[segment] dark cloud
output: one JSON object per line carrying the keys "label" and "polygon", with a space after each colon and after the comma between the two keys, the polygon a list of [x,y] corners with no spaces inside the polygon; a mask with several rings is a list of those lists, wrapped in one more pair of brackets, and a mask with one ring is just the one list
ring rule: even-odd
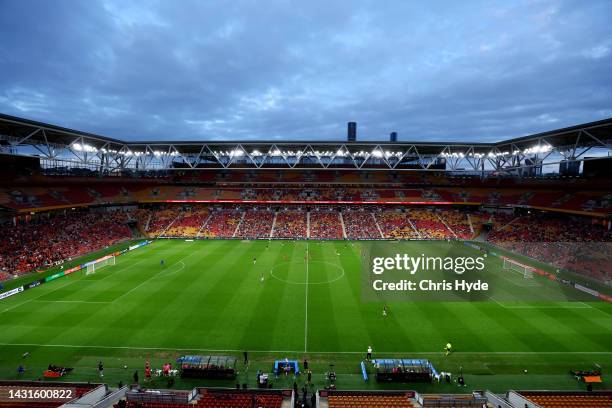
{"label": "dark cloud", "polygon": [[287,1],[151,1],[147,2],[54,0],[0,0],[0,112],[124,139],[343,139],[347,120],[358,120],[360,138],[381,139],[395,129],[404,140],[494,140],[542,131],[612,116],[612,2],[606,1],[431,2],[318,1],[298,2]]}

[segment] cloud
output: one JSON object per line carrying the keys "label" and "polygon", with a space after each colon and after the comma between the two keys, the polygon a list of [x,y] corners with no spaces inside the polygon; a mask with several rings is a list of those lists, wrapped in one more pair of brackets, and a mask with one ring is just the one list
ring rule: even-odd
{"label": "cloud", "polygon": [[85,2],[32,0],[0,0],[3,11],[0,15],[0,112],[124,139],[223,139],[230,140],[253,139],[344,139],[346,121],[357,120],[359,139],[386,139],[389,131],[398,131],[402,140],[447,140],[492,141],[600,119],[612,112],[612,29],[606,16],[612,15],[612,3],[604,0],[585,3],[572,1],[464,2],[437,2],[433,3],[352,1],[331,2],[319,0],[297,3],[281,0],[266,2],[266,7],[248,0],[229,2],[184,0],[178,3],[158,1],[126,2],[115,0]]}

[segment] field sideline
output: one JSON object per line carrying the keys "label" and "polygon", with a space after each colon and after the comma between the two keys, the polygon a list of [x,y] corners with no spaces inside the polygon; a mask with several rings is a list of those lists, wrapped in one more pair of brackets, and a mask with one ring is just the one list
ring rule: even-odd
{"label": "field sideline", "polygon": [[[118,257],[116,265],[103,268],[93,275],[73,274],[0,302],[0,376],[13,379],[22,353],[29,352],[30,377],[37,378],[40,368],[49,363],[82,366],[71,377],[95,380],[95,359],[105,358],[112,379],[128,380],[130,376],[119,369],[124,363],[142,370],[141,358],[172,359],[182,351],[241,354],[244,349],[252,354],[254,363],[269,371],[272,359],[311,357],[315,368],[323,372],[328,361],[337,364],[339,373],[346,374],[347,386],[359,388],[358,366],[368,345],[372,345],[375,353],[406,357],[417,355],[429,358],[443,370],[457,371],[459,366],[478,384],[495,388],[501,379],[510,383],[505,388],[535,381],[543,386],[558,381],[560,388],[572,388],[572,379],[566,373],[571,368],[592,368],[595,363],[605,367],[612,363],[612,305],[596,302],[513,304],[494,302],[397,302],[388,304],[390,316],[382,318],[382,302],[361,302],[360,243],[291,241],[208,241],[158,240],[151,245]],[[456,352],[449,358],[442,357],[441,347],[450,340]],[[397,245],[408,245],[416,252],[421,242],[405,242]],[[522,367],[529,368],[530,378],[523,375]]]}

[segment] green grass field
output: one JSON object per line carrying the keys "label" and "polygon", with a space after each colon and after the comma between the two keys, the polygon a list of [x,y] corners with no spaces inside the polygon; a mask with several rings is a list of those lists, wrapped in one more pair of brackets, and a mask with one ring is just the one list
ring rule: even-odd
{"label": "green grass field", "polygon": [[[231,354],[240,357],[244,349],[250,352],[251,364],[246,368],[239,362],[239,381],[254,383],[257,368],[270,373],[274,359],[309,357],[317,386],[324,385],[323,375],[331,362],[336,366],[338,388],[405,388],[436,392],[457,392],[454,385],[396,385],[364,384],[358,367],[368,345],[372,345],[375,356],[429,358],[439,370],[457,372],[462,366],[469,388],[488,388],[498,391],[510,388],[531,389],[549,388],[562,389],[585,388],[567,373],[572,368],[589,369],[600,364],[606,380],[607,368],[612,366],[612,304],[588,301],[560,303],[448,302],[390,302],[388,318],[382,318],[382,302],[362,302],[361,293],[360,243],[330,242],[203,241],[161,240],[116,258],[117,263],[89,276],[79,272],[0,301],[0,378],[17,378],[17,365],[24,363],[27,369],[25,378],[39,378],[48,363],[76,367],[67,379],[97,381],[97,361],[105,361],[105,383],[129,382],[135,369],[142,375],[145,357],[157,365],[183,354]],[[506,273],[507,285],[519,291],[526,280],[518,274],[499,270],[490,273]],[[448,245],[444,243],[406,242],[388,244],[417,251],[424,245]],[[176,387],[198,384],[233,386],[227,382],[179,380]],[[445,358],[441,349],[450,340],[456,352]],[[294,380],[281,378],[274,385],[288,388]],[[307,246],[310,253],[307,263],[304,258]],[[154,386],[166,386],[159,380]]]}

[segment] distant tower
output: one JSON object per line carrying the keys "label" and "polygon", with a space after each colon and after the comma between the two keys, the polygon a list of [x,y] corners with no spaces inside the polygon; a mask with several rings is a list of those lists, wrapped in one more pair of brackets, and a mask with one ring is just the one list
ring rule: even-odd
{"label": "distant tower", "polygon": [[347,132],[348,142],[355,142],[356,140],[356,135],[357,123],[355,122],[348,122]]}
{"label": "distant tower", "polygon": [[391,132],[390,135],[390,142],[397,142],[397,132]]}

